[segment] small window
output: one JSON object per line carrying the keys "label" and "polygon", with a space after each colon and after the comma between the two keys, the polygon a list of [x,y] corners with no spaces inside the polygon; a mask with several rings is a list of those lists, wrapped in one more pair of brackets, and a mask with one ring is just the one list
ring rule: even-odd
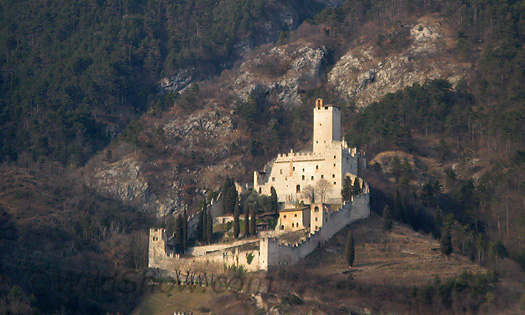
{"label": "small window", "polygon": [[315,205],[314,212],[319,212],[319,208],[320,207],[316,206]]}
{"label": "small window", "polygon": [[335,174],[334,175],[333,173],[332,178],[335,178]]}
{"label": "small window", "polygon": [[324,175],[321,175],[321,179],[324,179]]}
{"label": "small window", "polygon": [[293,168],[293,171],[295,171],[295,165]]}
{"label": "small window", "polygon": [[295,214],[294,217],[297,217],[297,214]]}
{"label": "small window", "polygon": [[335,169],[336,165],[336,164],[334,163],[333,165]]}
{"label": "small window", "polygon": [[283,215],[283,218],[286,218],[286,215]]}
{"label": "small window", "polygon": [[334,156],[334,159],[336,159],[336,156]]}
{"label": "small window", "polygon": [[314,180],[314,176],[311,176],[311,180]]}
{"label": "small window", "polygon": [[300,185],[297,185],[296,188],[296,193],[300,193],[301,191]]}
{"label": "small window", "polygon": [[316,170],[319,170],[319,167],[320,166],[316,165]]}
{"label": "small window", "polygon": [[294,223],[292,223],[291,227],[293,228],[294,227]]}
{"label": "small window", "polygon": [[305,180],[305,175],[302,175],[302,180]]}
{"label": "small window", "polygon": [[305,172],[305,169],[303,167],[302,172]]}
{"label": "small window", "polygon": [[259,194],[263,193],[262,192],[262,188],[259,188]]}
{"label": "small window", "polygon": [[315,219],[315,222],[319,221],[318,220],[317,216]]}
{"label": "small window", "polygon": [[316,144],[318,144],[318,141],[316,141]]}
{"label": "small window", "polygon": [[284,230],[284,225],[281,225],[281,230]]}
{"label": "small window", "polygon": [[272,177],[272,181],[274,182],[275,181],[275,177]]}
{"label": "small window", "polygon": [[280,170],[280,174],[284,173],[283,172],[281,168]]}
{"label": "small window", "polygon": [[328,110],[328,106],[325,106],[325,110]]}

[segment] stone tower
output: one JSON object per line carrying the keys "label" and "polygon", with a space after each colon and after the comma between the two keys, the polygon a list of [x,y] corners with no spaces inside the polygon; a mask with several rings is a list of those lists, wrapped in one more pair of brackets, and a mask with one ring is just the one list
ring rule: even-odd
{"label": "stone tower", "polygon": [[331,145],[335,141],[341,142],[341,109],[332,105],[327,104],[323,104],[323,100],[319,98],[315,102],[313,118],[313,153],[319,153],[324,151],[327,145]]}

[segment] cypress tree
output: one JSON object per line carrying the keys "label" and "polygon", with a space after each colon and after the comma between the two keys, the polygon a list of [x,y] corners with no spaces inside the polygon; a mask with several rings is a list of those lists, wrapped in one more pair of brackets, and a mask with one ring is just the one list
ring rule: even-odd
{"label": "cypress tree", "polygon": [[213,219],[210,212],[208,212],[207,217],[207,242],[210,244],[212,240],[213,232]]}
{"label": "cypress tree", "polygon": [[237,203],[234,208],[234,218],[233,233],[235,238],[238,238],[239,236],[240,231],[239,220],[239,207]]}
{"label": "cypress tree", "polygon": [[187,232],[188,226],[188,222],[187,211],[188,210],[184,209],[183,216],[183,251],[186,251],[187,247],[188,231]]}
{"label": "cypress tree", "polygon": [[441,252],[447,256],[448,257],[453,251],[453,250],[450,231],[448,226],[444,227],[441,234],[440,247]]}
{"label": "cypress tree", "polygon": [[353,195],[356,196],[360,194],[361,188],[360,182],[358,177],[355,177],[355,179],[353,185]]}
{"label": "cypress tree", "polygon": [[271,212],[278,214],[278,199],[276,191],[274,187],[271,187]]}
{"label": "cypress tree", "polygon": [[198,219],[197,230],[197,239],[202,242],[203,241],[202,237],[204,228],[204,211],[202,210],[197,214],[199,215]]}
{"label": "cypress tree", "polygon": [[250,221],[250,234],[252,235],[256,235],[256,212],[255,207],[252,211],[252,217]]}
{"label": "cypress tree", "polygon": [[351,178],[348,176],[346,176],[343,183],[343,186],[341,194],[344,201],[350,201],[352,196],[352,187]]}
{"label": "cypress tree", "polygon": [[179,253],[183,252],[182,244],[183,244],[182,238],[183,234],[182,227],[182,216],[179,214],[176,220],[175,239],[175,250],[178,254]]}
{"label": "cypress tree", "polygon": [[208,223],[207,212],[205,208],[203,211],[202,209],[203,217],[203,221],[202,219],[203,225],[203,229],[201,237],[202,241],[205,242],[207,241],[208,229],[207,231],[208,226],[207,221]]}
{"label": "cypress tree", "polygon": [[346,261],[349,266],[353,266],[355,259],[355,253],[354,240],[352,230],[349,230],[348,234],[347,235],[345,250],[345,257]]}
{"label": "cypress tree", "polygon": [[249,217],[249,208],[246,204],[245,206],[244,213],[245,214],[244,219],[244,224],[245,236],[250,236],[249,225],[250,222]]}
{"label": "cypress tree", "polygon": [[393,226],[391,209],[390,208],[388,205],[385,205],[383,212],[383,228],[385,231],[389,231],[391,230]]}

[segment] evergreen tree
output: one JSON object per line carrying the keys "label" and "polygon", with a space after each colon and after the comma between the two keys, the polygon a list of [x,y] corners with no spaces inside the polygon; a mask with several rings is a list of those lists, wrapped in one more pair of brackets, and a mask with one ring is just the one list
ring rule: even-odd
{"label": "evergreen tree", "polygon": [[250,220],[249,219],[249,208],[246,204],[245,206],[244,213],[245,215],[244,220],[244,224],[245,236],[250,236],[249,225]]}
{"label": "evergreen tree", "polygon": [[183,216],[183,251],[186,251],[187,249],[188,230],[188,222],[187,211],[188,210],[184,209]]}
{"label": "evergreen tree", "polygon": [[225,214],[226,213],[234,213],[234,210],[235,204],[238,200],[238,195],[234,180],[227,177],[223,186],[222,193],[222,201]]}
{"label": "evergreen tree", "polygon": [[276,191],[274,187],[271,187],[271,212],[278,214],[278,199]]}
{"label": "evergreen tree", "polygon": [[252,217],[250,221],[250,234],[252,235],[256,235],[256,212],[255,207],[252,211]]}
{"label": "evergreen tree", "polygon": [[208,230],[208,213],[206,209],[205,208],[202,212],[203,214],[203,218],[202,223],[203,221],[203,228],[201,238],[202,242],[207,242]]}
{"label": "evergreen tree", "polygon": [[354,197],[360,194],[361,192],[361,188],[360,181],[358,177],[355,177],[353,185],[353,189],[352,189]]}
{"label": "evergreen tree", "polygon": [[350,230],[347,235],[345,250],[345,257],[346,261],[349,266],[353,266],[355,259],[355,251],[354,240],[352,230]]}
{"label": "evergreen tree", "polygon": [[234,208],[234,217],[233,234],[235,238],[238,238],[239,236],[240,231],[239,214],[240,210],[238,204],[236,204]]}
{"label": "evergreen tree", "polygon": [[350,201],[352,196],[353,190],[351,179],[349,176],[344,177],[343,186],[341,193],[342,197],[344,201]]}
{"label": "evergreen tree", "polygon": [[175,250],[178,254],[179,253],[183,252],[183,235],[182,224],[183,224],[182,220],[183,220],[181,215],[179,214],[177,217],[176,221],[175,240]]}
{"label": "evergreen tree", "polygon": [[443,229],[441,234],[440,247],[441,252],[447,256],[448,257],[453,251],[450,230],[449,226],[445,226]]}
{"label": "evergreen tree", "polygon": [[383,230],[388,231],[390,231],[391,230],[393,226],[391,209],[390,209],[389,205],[385,205],[383,212]]}
{"label": "evergreen tree", "polygon": [[208,212],[207,217],[207,243],[210,244],[211,244],[213,233],[213,219],[210,212]]}

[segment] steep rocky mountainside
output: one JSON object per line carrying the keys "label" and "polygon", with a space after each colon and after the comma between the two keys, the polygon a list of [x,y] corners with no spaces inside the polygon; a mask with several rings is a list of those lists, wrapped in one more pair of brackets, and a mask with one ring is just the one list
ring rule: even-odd
{"label": "steep rocky mountainside", "polygon": [[354,100],[357,107],[365,107],[372,102],[379,100],[388,93],[392,93],[417,83],[422,84],[427,80],[436,79],[446,79],[454,85],[463,78],[472,65],[459,59],[453,52],[457,45],[455,35],[443,19],[430,16],[425,16],[412,23],[400,26],[376,37],[374,44],[370,39],[353,47],[343,56],[336,63],[328,75],[327,82],[348,100]]}
{"label": "steep rocky mountainside", "polygon": [[[375,44],[371,41],[375,36],[364,35],[347,44],[348,50],[338,60],[333,60],[333,52],[326,46],[334,39],[320,27],[304,26],[307,30],[297,30],[301,34],[307,34],[279,46],[262,46],[233,69],[224,71],[220,76],[183,89],[181,98],[177,99],[169,112],[145,115],[142,119],[137,143],[130,146],[124,138],[109,147],[113,156],[109,159],[99,156],[92,160],[86,167],[89,182],[98,189],[162,216],[190,204],[196,192],[206,188],[217,189],[227,174],[249,181],[251,171],[261,167],[264,160],[255,160],[248,154],[251,141],[245,127],[238,124],[238,105],[247,102],[251,94],[263,95],[271,101],[266,105],[271,113],[280,110],[291,111],[304,105],[308,110],[310,106],[303,92],[326,85],[346,99],[352,99],[360,106],[365,106],[384,95],[415,83],[438,78],[449,79],[453,84],[464,77],[470,65],[459,60],[454,51],[453,32],[445,22],[429,15],[394,29],[384,29],[385,39]],[[191,112],[184,109],[182,104],[189,99],[198,110]],[[199,96],[191,99],[192,93]]]}

